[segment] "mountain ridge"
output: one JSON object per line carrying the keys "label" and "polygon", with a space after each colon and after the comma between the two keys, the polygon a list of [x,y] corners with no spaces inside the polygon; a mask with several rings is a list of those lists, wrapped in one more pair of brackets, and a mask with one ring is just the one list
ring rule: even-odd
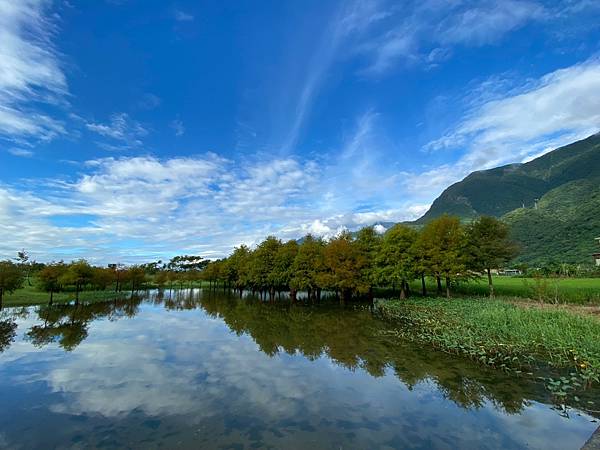
{"label": "mountain ridge", "polygon": [[556,262],[583,263],[592,261],[590,255],[595,249],[594,238],[600,236],[600,132],[586,138],[551,151],[526,163],[510,164],[491,169],[473,172],[462,180],[446,188],[424,215],[412,223],[422,225],[443,214],[457,215],[466,222],[482,215],[489,215],[503,219],[510,225],[513,238],[521,245],[522,253],[514,262],[546,264]]}

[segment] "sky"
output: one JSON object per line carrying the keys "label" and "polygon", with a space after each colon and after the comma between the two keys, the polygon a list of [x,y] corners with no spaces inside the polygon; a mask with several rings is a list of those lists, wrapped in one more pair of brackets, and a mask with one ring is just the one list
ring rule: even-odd
{"label": "sky", "polygon": [[291,240],[310,233],[327,237],[367,225],[417,219],[444,189],[473,171],[524,161],[600,131],[600,2],[596,0],[414,0],[196,1],[172,0],[0,0],[0,258],[12,258],[23,247],[38,261],[85,258],[95,263],[132,263],[169,258],[178,254],[196,254],[212,259],[226,256],[236,245],[254,245],[268,235]]}

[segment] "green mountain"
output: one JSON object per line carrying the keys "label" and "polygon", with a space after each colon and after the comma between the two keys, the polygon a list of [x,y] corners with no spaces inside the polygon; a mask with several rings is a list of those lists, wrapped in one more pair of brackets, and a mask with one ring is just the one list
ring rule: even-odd
{"label": "green mountain", "polygon": [[483,171],[474,172],[461,181],[450,186],[435,200],[430,209],[417,223],[422,224],[445,213],[457,215],[466,220],[482,215],[489,215],[502,218],[510,225],[513,237],[521,246],[522,251],[517,261],[532,264],[541,264],[553,262],[592,263],[590,254],[598,248],[593,238],[600,236],[600,133],[588,138],[560,148],[524,164],[514,164]]}

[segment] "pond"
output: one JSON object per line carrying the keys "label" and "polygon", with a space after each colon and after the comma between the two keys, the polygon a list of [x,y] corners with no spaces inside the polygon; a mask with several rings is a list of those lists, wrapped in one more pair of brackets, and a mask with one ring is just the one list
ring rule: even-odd
{"label": "pond", "polygon": [[241,299],[229,294],[195,290],[160,293],[152,292],[139,298],[76,306],[7,308],[0,313],[0,448],[326,448],[508,448],[579,449],[597,427],[593,417],[576,410],[556,411],[542,383],[516,377],[385,335],[391,325],[378,319],[369,305],[294,305],[284,302],[269,303],[250,298]]}

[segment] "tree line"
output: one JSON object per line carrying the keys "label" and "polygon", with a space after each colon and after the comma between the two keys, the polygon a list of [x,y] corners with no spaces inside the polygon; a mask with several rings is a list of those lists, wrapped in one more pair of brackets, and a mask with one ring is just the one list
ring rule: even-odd
{"label": "tree line", "polygon": [[517,254],[517,246],[509,240],[508,226],[493,217],[481,217],[468,224],[462,224],[458,217],[444,215],[430,222],[420,229],[398,223],[381,235],[372,227],[366,227],[354,234],[346,231],[328,241],[308,234],[299,242],[292,240],[284,242],[272,236],[266,238],[252,250],[244,245],[237,247],[229,257],[209,263],[203,270],[203,279],[240,291],[250,290],[265,298],[274,299],[277,293],[288,291],[293,302],[300,291],[306,292],[309,300],[319,300],[323,291],[334,292],[341,300],[348,300],[354,296],[373,296],[374,287],[391,287],[399,289],[400,299],[410,295],[410,282],[420,278],[422,295],[427,295],[426,276],[436,280],[437,294],[450,297],[452,287],[456,282],[476,278],[483,275],[487,276],[490,296],[494,296],[492,271],[503,266]]}
{"label": "tree line", "polygon": [[67,263],[62,261],[46,264],[32,263],[24,251],[20,252],[15,261],[0,261],[0,307],[4,292],[10,293],[21,287],[34,270],[38,288],[49,293],[51,305],[54,294],[65,290],[72,292],[78,304],[80,292],[87,289],[98,290],[114,289],[116,293],[127,289],[133,292],[146,286],[149,281],[160,288],[206,281],[212,287],[220,286],[241,292],[249,290],[273,301],[277,293],[288,292],[293,302],[297,299],[298,292],[305,292],[309,300],[319,300],[323,291],[331,292],[344,301],[357,296],[373,297],[375,287],[390,287],[399,291],[400,299],[411,295],[410,283],[420,278],[422,295],[427,295],[425,279],[430,277],[436,280],[437,294],[450,297],[452,286],[458,282],[487,275],[491,297],[493,293],[492,270],[502,267],[516,255],[517,247],[509,239],[507,226],[497,219],[484,216],[468,224],[462,224],[458,217],[446,215],[433,220],[420,229],[398,223],[381,235],[372,227],[366,227],[355,233],[344,232],[328,240],[309,235],[301,239],[284,242],[270,235],[253,249],[243,245],[236,247],[229,257],[214,262],[192,255],[177,256],[166,262],[160,261],[127,267],[119,264],[112,264],[107,267],[95,267],[83,259]]}

